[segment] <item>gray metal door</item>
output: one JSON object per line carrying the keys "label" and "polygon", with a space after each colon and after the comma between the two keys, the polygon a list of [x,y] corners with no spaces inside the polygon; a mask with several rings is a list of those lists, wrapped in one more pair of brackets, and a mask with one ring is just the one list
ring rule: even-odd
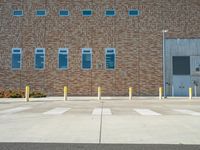
{"label": "gray metal door", "polygon": [[191,81],[190,76],[185,76],[181,75],[183,76],[179,75],[181,76],[178,75],[174,75],[173,78],[173,90],[174,96],[189,96],[189,88],[191,85]]}

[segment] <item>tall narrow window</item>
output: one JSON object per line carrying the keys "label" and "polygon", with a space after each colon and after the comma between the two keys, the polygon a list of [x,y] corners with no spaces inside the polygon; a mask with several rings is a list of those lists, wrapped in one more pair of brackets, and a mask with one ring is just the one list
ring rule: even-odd
{"label": "tall narrow window", "polygon": [[91,69],[92,67],[92,49],[90,48],[83,48],[82,51],[82,69]]}
{"label": "tall narrow window", "polygon": [[35,69],[40,69],[38,70],[43,69],[44,69],[45,65],[45,49],[43,48],[36,48],[35,51]]}
{"label": "tall narrow window", "polygon": [[21,10],[13,10],[12,15],[15,16],[23,16],[23,11]]}
{"label": "tall narrow window", "polygon": [[40,9],[36,10],[36,16],[46,16],[46,10],[44,9]]}
{"label": "tall narrow window", "polygon": [[106,58],[105,57],[106,65],[106,69],[115,69],[115,48],[106,48],[105,52],[105,56]]}
{"label": "tall narrow window", "polygon": [[17,70],[21,69],[22,58],[21,54],[22,56],[22,49],[20,48],[13,48],[12,51],[12,66],[11,64],[12,69]]}
{"label": "tall narrow window", "polygon": [[59,48],[58,53],[58,65],[59,69],[62,69],[63,70],[68,68],[68,49],[66,48]]}
{"label": "tall narrow window", "polygon": [[116,11],[113,9],[107,9],[105,12],[105,16],[115,16],[116,15]]}

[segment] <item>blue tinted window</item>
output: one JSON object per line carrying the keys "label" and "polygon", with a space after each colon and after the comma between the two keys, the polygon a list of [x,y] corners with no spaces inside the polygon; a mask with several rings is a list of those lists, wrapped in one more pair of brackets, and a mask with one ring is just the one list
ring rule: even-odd
{"label": "blue tinted window", "polygon": [[129,16],[139,16],[139,12],[140,14],[139,10],[135,9],[132,9],[128,11]]}
{"label": "blue tinted window", "polygon": [[116,14],[115,10],[113,9],[109,9],[105,11],[105,15],[108,16],[115,16]]}
{"label": "blue tinted window", "polygon": [[60,10],[59,12],[59,16],[69,16],[69,11],[67,10]]}
{"label": "blue tinted window", "polygon": [[13,16],[23,16],[23,11],[21,10],[13,10]]}
{"label": "blue tinted window", "polygon": [[44,49],[37,49],[37,53],[44,53]]}
{"label": "blue tinted window", "polygon": [[45,65],[45,49],[43,48],[37,48],[35,51],[35,68],[38,69],[44,69]]}
{"label": "blue tinted window", "polygon": [[58,54],[58,65],[59,69],[67,69],[68,67],[68,49],[64,48],[60,48]]}
{"label": "blue tinted window", "polygon": [[21,53],[21,49],[13,49],[13,53]]}
{"label": "blue tinted window", "polygon": [[107,47],[105,56],[106,58],[106,69],[115,69],[115,49],[113,48],[108,48]]}
{"label": "blue tinted window", "polygon": [[12,51],[12,67],[11,65],[12,69],[21,69],[21,60],[22,62],[21,57],[22,53],[21,55],[22,51],[21,53],[21,48],[13,48]]}
{"label": "blue tinted window", "polygon": [[91,69],[92,67],[92,49],[90,48],[85,48],[83,49],[82,50],[82,69]]}
{"label": "blue tinted window", "polygon": [[46,10],[36,10],[36,16],[46,16]]}
{"label": "blue tinted window", "polygon": [[88,9],[90,10],[83,10],[82,13],[83,16],[92,16],[92,10]]}

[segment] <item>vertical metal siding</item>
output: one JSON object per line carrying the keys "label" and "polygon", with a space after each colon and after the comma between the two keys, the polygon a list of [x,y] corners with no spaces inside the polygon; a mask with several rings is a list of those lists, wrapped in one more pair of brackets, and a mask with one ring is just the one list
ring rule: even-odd
{"label": "vertical metal siding", "polygon": [[194,76],[200,76],[200,70],[199,72],[197,71],[196,70],[197,67],[200,67],[200,56],[191,56],[190,62],[191,68],[191,75]]}
{"label": "vertical metal siding", "polygon": [[[200,39],[166,39],[165,42],[165,49],[166,71],[166,82],[169,82],[170,84],[170,86],[167,86],[166,91],[167,89],[167,94],[170,95],[172,94],[172,91],[171,86],[173,77],[172,70],[173,70],[172,65],[172,56],[191,56],[191,69],[193,68],[194,71],[194,65],[198,62],[199,64],[200,60]],[[191,76],[193,75],[197,75],[200,79],[200,75],[194,74],[192,70],[191,71]],[[194,56],[196,57],[193,57]]]}

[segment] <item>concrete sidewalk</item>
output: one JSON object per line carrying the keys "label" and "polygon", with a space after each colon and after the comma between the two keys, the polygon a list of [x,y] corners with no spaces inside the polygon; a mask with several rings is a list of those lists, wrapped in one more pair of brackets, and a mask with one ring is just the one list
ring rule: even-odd
{"label": "concrete sidewalk", "polygon": [[[164,99],[160,100],[159,97],[133,97],[132,100],[135,101],[147,100],[154,101],[164,101],[168,100],[173,101],[188,101],[199,100],[200,102],[200,97],[193,97],[192,100],[187,97],[168,97]],[[98,100],[98,97],[86,96],[68,96],[68,101],[89,101]],[[64,101],[64,97],[60,96],[59,97],[55,96],[56,97],[52,97],[36,98],[30,98],[30,101]],[[0,98],[0,102],[24,102],[25,100],[25,98]],[[104,98],[103,96],[101,100],[129,100],[129,97],[125,96],[116,96],[118,97],[112,96],[114,97],[105,96]]]}

